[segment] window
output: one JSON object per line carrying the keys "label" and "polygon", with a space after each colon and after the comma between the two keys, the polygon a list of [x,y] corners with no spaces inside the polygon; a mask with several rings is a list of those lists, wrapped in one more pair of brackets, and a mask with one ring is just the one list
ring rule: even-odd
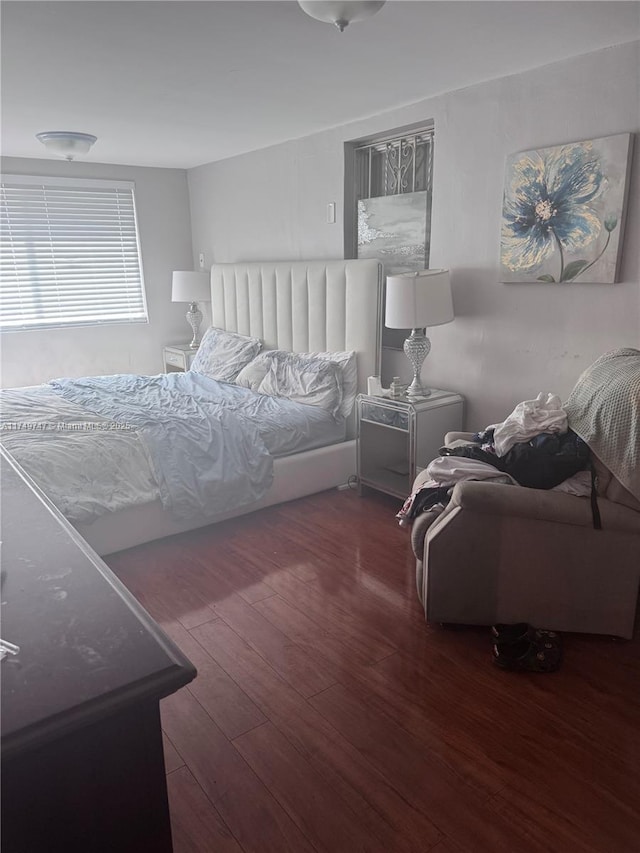
{"label": "window", "polygon": [[381,140],[371,141],[360,145],[355,149],[356,161],[356,192],[358,200],[362,199],[426,191],[430,194],[432,178],[433,131],[430,129]]}
{"label": "window", "polygon": [[37,329],[111,323],[148,322],[136,220],[133,182],[8,175],[2,178],[0,204],[0,328],[7,330]]}
{"label": "window", "polygon": [[[434,130],[432,122],[345,143],[345,257],[377,257],[383,261],[386,275],[429,268],[431,220]],[[382,344],[385,348],[402,349],[407,332],[383,327]]]}

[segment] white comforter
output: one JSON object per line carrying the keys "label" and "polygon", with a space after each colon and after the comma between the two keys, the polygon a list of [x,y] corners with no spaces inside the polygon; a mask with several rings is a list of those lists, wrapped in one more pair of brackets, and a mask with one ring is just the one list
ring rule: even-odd
{"label": "white comforter", "polygon": [[[88,521],[104,513],[160,499],[176,518],[205,518],[257,501],[271,487],[273,457],[336,440],[345,427],[319,408],[256,394],[246,389],[187,373],[154,377],[118,376],[55,381],[52,385],[2,391],[2,439],[6,447],[70,521]],[[319,425],[324,438],[316,438]]]}
{"label": "white comforter", "polygon": [[158,486],[152,474],[145,447],[137,433],[131,429],[115,429],[112,421],[65,400],[47,385],[2,391],[2,441],[6,448],[67,518],[73,521],[88,521],[101,514],[156,500],[160,495]]}

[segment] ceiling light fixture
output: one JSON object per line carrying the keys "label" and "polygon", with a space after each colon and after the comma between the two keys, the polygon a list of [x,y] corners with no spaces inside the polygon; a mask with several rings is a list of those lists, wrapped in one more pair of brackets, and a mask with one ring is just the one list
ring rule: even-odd
{"label": "ceiling light fixture", "polygon": [[96,136],[84,133],[63,131],[55,131],[51,132],[45,132],[36,134],[36,138],[47,148],[57,155],[62,157],[69,161],[73,160],[77,156],[87,154],[90,149],[97,140]]}
{"label": "ceiling light fixture", "polygon": [[359,21],[375,15],[385,4],[386,0],[351,0],[351,2],[339,2],[339,0],[312,0],[308,2],[304,0],[298,0],[298,4],[305,13],[316,20],[333,24],[342,32],[350,23]]}

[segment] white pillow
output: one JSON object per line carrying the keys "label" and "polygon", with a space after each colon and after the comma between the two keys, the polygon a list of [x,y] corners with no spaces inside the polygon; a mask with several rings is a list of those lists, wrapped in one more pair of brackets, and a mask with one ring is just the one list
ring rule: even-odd
{"label": "white pillow", "polygon": [[245,336],[213,327],[210,327],[203,337],[190,370],[219,381],[232,382],[244,366],[250,362],[258,353],[262,345],[259,339]]}
{"label": "white pillow", "polygon": [[293,401],[326,409],[334,416],[339,415],[342,401],[342,379],[340,367],[332,361],[274,349],[261,354],[260,361],[265,360],[268,366],[265,375],[257,389],[259,393],[274,396],[285,397]]}
{"label": "white pillow", "polygon": [[357,395],[358,384],[357,361],[357,356],[355,351],[339,351],[335,352],[318,352],[302,353],[303,356],[324,359],[335,363],[339,365],[341,369],[342,379],[342,402],[340,408],[340,413],[342,417],[347,418],[351,412]]}
{"label": "white pillow", "polygon": [[266,374],[269,369],[270,363],[269,352],[264,352],[258,354],[254,359],[244,366],[235,379],[235,384],[248,388],[256,393],[260,385]]}

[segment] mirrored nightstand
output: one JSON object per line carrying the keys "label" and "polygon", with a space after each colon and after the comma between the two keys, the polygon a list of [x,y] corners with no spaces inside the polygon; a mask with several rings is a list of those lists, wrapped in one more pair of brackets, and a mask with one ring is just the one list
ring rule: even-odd
{"label": "mirrored nightstand", "polygon": [[462,430],[464,399],[459,395],[453,392],[433,389],[428,397],[413,401],[406,398],[395,399],[365,395],[359,395],[356,402],[357,422],[357,471],[360,494],[364,485],[404,499],[409,494],[417,472],[438,456],[446,432]]}

